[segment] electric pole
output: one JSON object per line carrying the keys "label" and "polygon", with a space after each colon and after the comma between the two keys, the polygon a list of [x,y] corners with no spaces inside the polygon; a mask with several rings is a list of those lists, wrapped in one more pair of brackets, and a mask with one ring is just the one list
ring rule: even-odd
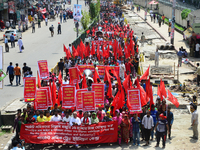
{"label": "electric pole", "polygon": [[147,0],[145,0],[145,22],[147,19]]}
{"label": "electric pole", "polygon": [[173,0],[173,4],[172,13],[172,19],[171,32],[171,44],[174,45],[174,37],[175,23],[175,12],[176,4],[176,0]]}

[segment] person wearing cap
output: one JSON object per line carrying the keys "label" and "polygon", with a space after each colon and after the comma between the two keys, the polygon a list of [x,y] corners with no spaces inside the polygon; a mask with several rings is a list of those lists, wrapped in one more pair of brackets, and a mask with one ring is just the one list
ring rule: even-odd
{"label": "person wearing cap", "polygon": [[160,118],[157,123],[155,128],[157,140],[157,143],[155,147],[159,147],[160,139],[161,137],[162,139],[163,148],[162,146],[163,150],[165,147],[165,139],[164,139],[166,131],[166,126],[167,128],[168,134],[169,132],[168,123],[166,119],[166,116],[163,115],[163,113],[159,115],[159,119]]}
{"label": "person wearing cap", "polygon": [[120,111],[118,110],[115,111],[116,116],[114,118],[113,116],[113,121],[117,121],[118,123],[118,142],[121,147],[121,131],[122,117],[120,115]]}
{"label": "person wearing cap", "polygon": [[132,124],[133,138],[133,146],[135,146],[136,144],[136,137],[137,139],[137,144],[139,147],[140,145],[140,127],[141,121],[139,117],[138,117],[136,113],[134,114],[133,115],[132,120]]}
{"label": "person wearing cap", "polygon": [[59,110],[57,108],[54,112],[54,114],[51,118],[50,122],[55,122],[63,120],[62,119],[60,115],[58,113]]}
{"label": "person wearing cap", "polygon": [[197,106],[194,104],[193,104],[190,106],[194,109],[194,113],[193,111],[191,121],[192,124],[191,124],[193,131],[193,136],[190,138],[194,138],[192,139],[198,140],[198,117]]}
{"label": "person wearing cap", "polygon": [[61,25],[59,21],[58,23],[58,29],[57,27],[58,31],[58,34],[61,34]]}
{"label": "person wearing cap", "polygon": [[82,126],[83,125],[91,125],[91,120],[88,116],[88,112],[84,112],[84,115],[81,119]]}
{"label": "person wearing cap", "polygon": [[164,112],[164,116],[168,117],[167,118],[169,130],[168,136],[171,141],[171,130],[174,119],[173,113],[171,112],[171,108],[172,107],[168,106],[168,110]]}
{"label": "person wearing cap", "polygon": [[143,146],[148,146],[149,145],[149,141],[151,132],[151,130],[153,130],[154,125],[153,118],[150,114],[150,111],[147,111],[147,114],[143,117],[142,121],[142,125],[144,129],[144,132],[146,144]]}
{"label": "person wearing cap", "polygon": [[19,47],[20,53],[22,53],[23,47],[22,37],[20,37],[17,44]]}
{"label": "person wearing cap", "polygon": [[10,150],[25,150],[24,144],[25,144],[24,140],[23,142],[22,140],[21,145],[19,141],[15,140],[11,142],[13,143],[12,144],[13,148]]}
{"label": "person wearing cap", "polygon": [[[155,110],[155,107],[153,103],[151,106],[151,110],[150,110],[152,118],[153,116],[154,128],[156,126],[158,117],[159,115],[157,110]],[[151,133],[151,141],[153,141],[154,134],[154,130],[152,130]]]}

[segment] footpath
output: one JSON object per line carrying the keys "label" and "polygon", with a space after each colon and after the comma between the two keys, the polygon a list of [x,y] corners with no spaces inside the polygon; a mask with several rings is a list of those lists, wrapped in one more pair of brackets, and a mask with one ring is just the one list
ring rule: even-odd
{"label": "footpath", "polygon": [[[187,42],[188,41],[183,40],[183,35],[175,30],[174,33],[174,46],[176,51],[179,51],[179,49],[182,45],[185,50],[186,48],[186,50],[188,54],[189,63],[194,67],[196,67],[196,63],[200,63],[200,59],[198,58],[190,57],[189,54],[190,50],[189,45]],[[147,13],[147,18],[146,23],[154,29],[166,42],[170,43],[170,39],[168,31],[168,26],[167,24],[161,25],[161,27],[159,27],[159,24],[155,22],[154,24],[153,20],[151,23],[151,20],[150,13]],[[140,12],[138,12],[134,10],[134,13],[138,14],[138,16],[140,16],[144,21],[145,15],[144,16],[145,12],[143,9],[140,9]],[[145,33],[144,34],[145,36]]]}

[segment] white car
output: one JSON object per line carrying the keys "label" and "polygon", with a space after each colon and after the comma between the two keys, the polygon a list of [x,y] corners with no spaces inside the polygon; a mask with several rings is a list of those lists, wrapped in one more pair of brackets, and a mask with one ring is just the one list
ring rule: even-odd
{"label": "white car", "polygon": [[3,39],[5,39],[6,35],[9,42],[10,41],[10,37],[12,34],[12,32],[15,38],[15,40],[18,40],[21,36],[22,38],[22,32],[21,32],[16,29],[9,29],[11,30],[6,30],[4,36],[3,34]]}

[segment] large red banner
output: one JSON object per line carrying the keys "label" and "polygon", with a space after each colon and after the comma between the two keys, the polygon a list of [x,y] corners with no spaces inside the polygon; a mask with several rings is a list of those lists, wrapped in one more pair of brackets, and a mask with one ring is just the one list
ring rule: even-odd
{"label": "large red banner", "polygon": [[[98,69],[98,73],[100,78],[103,78],[105,73],[105,68],[109,68],[107,69],[111,70],[111,72],[115,70],[116,74],[119,75],[119,66],[111,66],[97,65]],[[78,68],[80,71],[82,75],[85,69],[90,69],[93,73],[94,71],[94,66],[92,65],[78,65]]]}
{"label": "large red banner", "polygon": [[49,77],[49,72],[48,67],[47,60],[40,60],[39,62],[38,60],[38,65],[39,75],[41,79],[45,79]]}
{"label": "large red banner", "polygon": [[62,103],[62,108],[66,109],[67,108],[75,107],[75,86],[63,86],[62,89],[62,94],[63,98]]}
{"label": "large red banner", "polygon": [[78,82],[80,82],[80,80],[78,70],[76,67],[71,67],[70,69],[69,67],[69,71],[70,79],[72,83],[76,83],[78,79]]}
{"label": "large red banner", "polygon": [[87,87],[86,89],[77,89],[76,92],[76,110],[82,110],[83,106],[82,98],[81,93],[84,92],[88,91]]}
{"label": "large red banner", "polygon": [[49,86],[44,86],[46,87],[42,87],[39,89],[46,89],[48,94],[48,106],[51,107],[52,107],[53,103],[52,102],[52,98],[51,91]]}
{"label": "large red banner", "polygon": [[112,121],[108,122],[101,122],[97,124],[89,125],[74,126],[70,126],[68,123],[56,122],[47,122],[41,123],[27,124],[23,124],[21,125],[20,134],[20,138],[25,140],[26,143],[45,144],[49,143],[78,144],[88,144],[109,143],[113,143],[117,142],[118,127],[116,121]]}
{"label": "large red banner", "polygon": [[95,92],[93,91],[87,91],[89,92],[85,92],[81,93],[82,95],[83,109],[81,110],[86,111],[95,111]]}
{"label": "large red banner", "polygon": [[32,99],[28,101],[31,101],[32,100],[33,102],[36,97],[36,78],[34,77],[25,77],[24,79],[23,77],[24,83],[24,99]]}
{"label": "large red banner", "polygon": [[92,91],[96,92],[95,93],[95,99],[96,107],[104,107],[104,88],[105,84],[101,83],[99,84],[92,84]]}
{"label": "large red banner", "polygon": [[131,106],[130,114],[131,112],[131,114],[136,113],[142,113],[141,101],[140,96],[140,90],[138,89],[130,89],[132,90],[128,90],[128,96]]}
{"label": "large red banner", "polygon": [[47,110],[49,105],[48,104],[48,91],[45,89],[37,89],[36,94],[36,104],[35,108],[38,110]]}

